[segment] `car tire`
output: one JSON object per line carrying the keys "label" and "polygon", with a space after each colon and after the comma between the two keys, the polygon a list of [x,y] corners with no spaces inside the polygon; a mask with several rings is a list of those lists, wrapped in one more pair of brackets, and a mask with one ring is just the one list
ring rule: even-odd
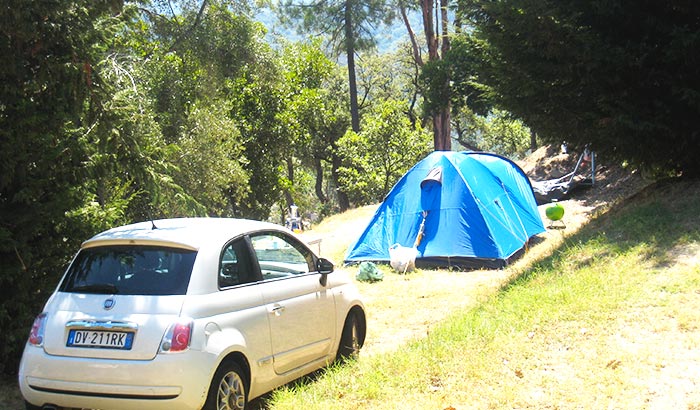
{"label": "car tire", "polygon": [[345,321],[337,354],[337,360],[341,361],[345,361],[349,359],[353,359],[357,357],[363,342],[362,329],[360,323],[360,319],[357,313],[353,312],[350,312]]}
{"label": "car tire", "polygon": [[203,410],[244,410],[247,405],[248,384],[246,375],[242,370],[239,364],[231,360],[227,360],[222,363],[217,370],[212,380]]}

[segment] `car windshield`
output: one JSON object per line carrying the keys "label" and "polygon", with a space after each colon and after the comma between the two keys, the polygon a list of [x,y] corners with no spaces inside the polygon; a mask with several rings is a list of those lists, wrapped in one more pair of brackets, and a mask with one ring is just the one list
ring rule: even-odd
{"label": "car windshield", "polygon": [[184,250],[175,248],[132,245],[134,246],[108,246],[84,249],[80,251],[69,268],[59,290],[63,292],[99,294],[154,295],[182,295],[186,293],[197,251]]}

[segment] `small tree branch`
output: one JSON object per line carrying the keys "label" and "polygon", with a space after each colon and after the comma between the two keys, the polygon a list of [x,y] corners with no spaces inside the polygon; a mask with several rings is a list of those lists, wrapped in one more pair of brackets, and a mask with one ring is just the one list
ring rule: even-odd
{"label": "small tree branch", "polygon": [[401,17],[405,25],[410,39],[413,52],[413,56],[415,63],[419,66],[423,66],[424,64],[421,56],[419,47],[416,38],[415,33],[412,28],[406,12],[405,6],[402,2],[399,6]]}
{"label": "small tree branch", "polygon": [[194,22],[190,27],[178,36],[168,50],[170,52],[175,51],[183,39],[189,36],[200,23],[208,2],[208,0],[203,0]]}

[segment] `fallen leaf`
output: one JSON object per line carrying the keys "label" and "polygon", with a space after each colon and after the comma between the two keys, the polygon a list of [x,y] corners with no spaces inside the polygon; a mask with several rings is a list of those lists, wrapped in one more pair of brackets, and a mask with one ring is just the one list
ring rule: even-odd
{"label": "fallen leaf", "polygon": [[616,369],[617,368],[621,365],[621,361],[616,359],[609,361],[608,364],[607,363],[606,368]]}

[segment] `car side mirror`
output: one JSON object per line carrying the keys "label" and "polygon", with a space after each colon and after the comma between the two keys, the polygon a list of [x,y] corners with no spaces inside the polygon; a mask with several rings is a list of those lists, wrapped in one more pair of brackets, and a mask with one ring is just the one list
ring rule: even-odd
{"label": "car side mirror", "polygon": [[319,273],[324,274],[328,274],[333,272],[334,270],[334,264],[330,261],[324,258],[319,258],[316,263],[316,269]]}
{"label": "car side mirror", "polygon": [[332,262],[324,258],[319,258],[316,263],[316,267],[317,271],[321,274],[320,283],[324,288],[327,284],[327,275],[334,271],[334,266]]}

